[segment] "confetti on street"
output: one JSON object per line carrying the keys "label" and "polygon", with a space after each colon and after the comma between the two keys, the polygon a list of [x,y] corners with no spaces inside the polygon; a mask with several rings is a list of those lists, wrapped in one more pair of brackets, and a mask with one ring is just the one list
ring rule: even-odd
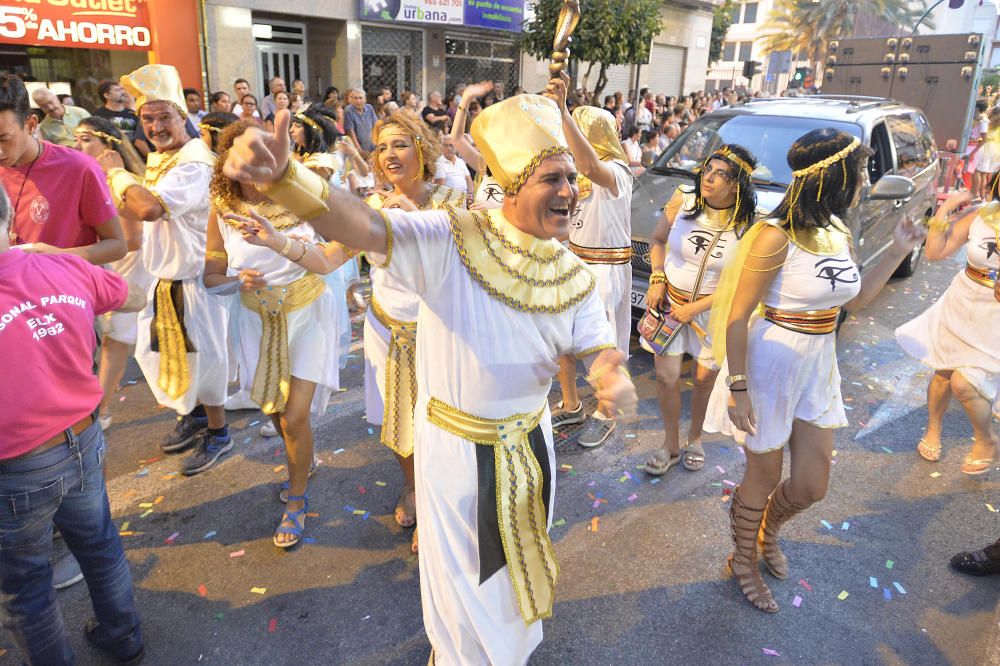
{"label": "confetti on street", "polygon": [[252,587],[250,591],[255,594],[261,595],[265,595],[267,591],[267,587]]}
{"label": "confetti on street", "polygon": [[837,598],[842,601],[846,600],[850,594],[846,591],[841,591]]}

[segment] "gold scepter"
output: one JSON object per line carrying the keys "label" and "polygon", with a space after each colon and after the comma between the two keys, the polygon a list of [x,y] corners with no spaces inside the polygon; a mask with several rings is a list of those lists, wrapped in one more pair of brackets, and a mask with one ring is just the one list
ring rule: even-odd
{"label": "gold scepter", "polygon": [[568,46],[570,39],[578,24],[581,16],[579,0],[564,0],[558,17],[553,45],[553,50],[549,66],[550,76],[556,78],[566,67],[570,53]]}

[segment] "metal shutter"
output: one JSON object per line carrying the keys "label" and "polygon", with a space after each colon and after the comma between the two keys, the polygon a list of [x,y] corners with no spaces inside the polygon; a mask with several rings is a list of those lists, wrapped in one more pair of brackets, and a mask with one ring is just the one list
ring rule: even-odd
{"label": "metal shutter", "polygon": [[682,95],[683,72],[685,49],[681,47],[658,44],[653,44],[652,48],[650,65],[644,67],[642,72],[648,72],[648,77],[642,75],[642,79],[648,81],[648,86],[654,94],[678,96]]}
{"label": "metal shutter", "polygon": [[[628,65],[609,66],[607,73],[608,82],[604,90],[604,95],[614,94],[616,92],[622,92],[627,97],[629,90],[633,87],[634,83],[631,79],[632,75],[632,67]],[[596,82],[597,71],[592,74],[592,79]]]}

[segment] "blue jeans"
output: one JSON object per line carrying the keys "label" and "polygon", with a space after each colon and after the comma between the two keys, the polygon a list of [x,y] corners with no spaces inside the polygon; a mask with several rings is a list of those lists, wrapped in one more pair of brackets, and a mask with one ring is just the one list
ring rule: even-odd
{"label": "blue jeans", "polygon": [[77,436],[68,430],[66,442],[27,458],[0,463],[0,622],[11,634],[29,664],[61,665],[74,663],[74,653],[69,644],[53,586],[51,562],[53,521],[58,527],[69,549],[77,559],[88,585],[102,645],[118,657],[133,656],[142,646],[140,621],[135,608],[131,576],[116,525],[112,521],[103,473],[106,444],[97,421]]}

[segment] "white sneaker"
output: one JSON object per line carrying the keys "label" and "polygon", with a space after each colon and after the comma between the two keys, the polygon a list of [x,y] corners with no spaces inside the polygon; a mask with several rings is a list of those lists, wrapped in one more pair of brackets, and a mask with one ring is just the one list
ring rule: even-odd
{"label": "white sneaker", "polygon": [[112,416],[107,415],[105,416],[99,416],[98,420],[100,427],[102,431],[106,431],[110,427],[112,423]]}
{"label": "white sneaker", "polygon": [[257,405],[251,400],[248,392],[242,390],[226,398],[224,405],[224,409],[231,411],[250,409],[257,409]]}
{"label": "white sneaker", "polygon": [[278,434],[277,429],[272,421],[268,418],[260,428],[260,436],[267,438],[276,437]]}

